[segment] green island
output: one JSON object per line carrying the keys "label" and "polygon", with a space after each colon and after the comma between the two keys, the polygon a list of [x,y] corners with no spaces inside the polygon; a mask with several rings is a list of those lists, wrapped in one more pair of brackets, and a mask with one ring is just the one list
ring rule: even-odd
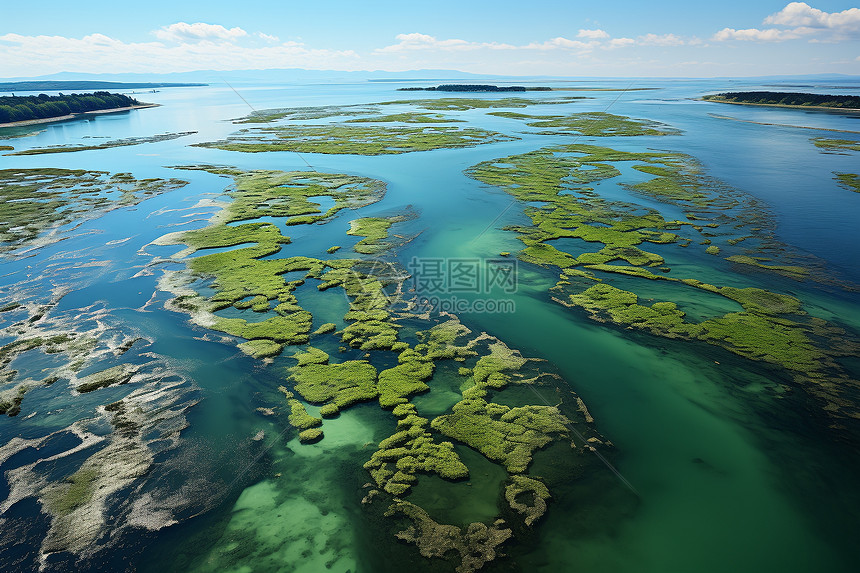
{"label": "green island", "polygon": [[[586,145],[566,145],[478,164],[467,172],[476,179],[501,188],[529,206],[525,210],[533,225],[508,227],[526,245],[519,255],[523,261],[560,270],[559,282],[551,290],[553,299],[563,306],[586,311],[591,318],[663,337],[702,341],[751,360],[775,365],[786,378],[820,400],[822,410],[832,417],[860,417],[857,407],[847,398],[860,384],[845,373],[839,361],[841,357],[855,355],[860,347],[855,337],[836,325],[808,314],[798,298],[757,288],[720,287],[691,277],[675,276],[664,256],[648,251],[648,245],[689,246],[692,242],[681,230],[698,231],[707,254],[726,257],[730,263],[743,264],[803,281],[810,273],[802,267],[766,264],[748,254],[773,242],[762,234],[763,223],[752,201],[708,183],[697,164],[685,155],[669,153],[634,153]],[[738,309],[718,316],[691,318],[672,299],[643,304],[635,291],[645,281],[666,281],[734,301]],[[593,184],[620,175],[619,162],[633,162],[633,168],[654,178],[627,186],[631,192],[683,207],[687,212],[687,221],[665,220],[657,211],[631,203],[605,200],[593,192]],[[577,255],[553,246],[557,240],[580,240]],[[737,251],[740,242],[747,246],[746,255]]]}
{"label": "green island", "polygon": [[111,209],[136,204],[148,197],[182,187],[187,182],[175,179],[137,179],[127,173],[110,174],[106,172],[46,168],[42,169],[0,169],[0,253],[28,244],[34,244],[38,236],[47,230],[55,229],[73,221],[96,217]]}
{"label": "green island", "polygon": [[515,92],[538,91],[552,91],[552,88],[543,86],[500,86],[488,84],[441,84],[443,85],[428,87],[412,87],[398,88],[398,91],[431,91],[454,92],[488,92],[492,93],[499,92]]}
{"label": "green island", "polygon": [[531,115],[512,112],[491,112],[487,115],[524,120],[529,127],[546,128],[561,128],[542,132],[538,134],[553,135],[575,133],[587,136],[610,136],[675,135],[681,132],[662,123],[647,120],[635,119],[602,112],[591,112],[577,113],[565,116],[549,116]]}
{"label": "green island", "polygon": [[[499,545],[524,533],[546,512],[552,484],[527,473],[537,452],[560,440],[571,442],[571,424],[577,424],[577,440],[567,457],[579,466],[596,463],[590,453],[604,444],[577,396],[553,399],[555,403],[501,405],[492,398],[510,386],[531,385],[536,391],[556,378],[491,335],[475,335],[454,316],[432,318],[412,312],[413,302],[401,294],[403,277],[390,262],[355,259],[318,259],[314,253],[275,257],[289,241],[274,224],[255,220],[261,217],[282,217],[287,225],[328,223],[340,208],[357,209],[380,199],[385,188],[381,182],[353,176],[311,172],[244,171],[228,167],[190,166],[232,178],[234,185],[226,194],[232,199],[203,229],[170,234],[156,244],[185,244],[188,248],[175,257],[188,257],[186,270],[166,273],[160,286],[176,295],[169,308],[189,314],[196,324],[238,337],[237,346],[253,357],[271,359],[290,347],[296,347],[279,392],[286,418],[303,448],[325,439],[326,420],[354,406],[374,402],[394,418],[395,432],[378,443],[363,465],[372,480],[362,505],[381,520],[379,527],[416,546],[422,556],[447,560],[462,573],[476,571],[497,557]],[[424,473],[453,482],[467,480],[471,473],[460,452],[469,447],[505,469],[509,475],[498,495],[507,504],[490,524],[477,522],[464,526],[439,523],[421,505],[405,500]],[[314,317],[301,304],[295,290],[310,280],[320,292],[340,288],[350,303],[341,330],[329,322],[313,331]],[[428,417],[411,399],[442,382],[435,377],[441,362],[455,362],[461,398],[446,412]],[[353,221],[350,233],[385,242],[393,218],[363,217]],[[323,194],[335,199],[335,206],[324,213],[309,200]],[[260,318],[226,318],[218,314],[229,307],[248,313],[259,313]],[[308,413],[306,404],[319,406],[319,418]],[[209,294],[200,294],[197,284],[208,284]],[[377,254],[376,248],[355,250]],[[403,518],[412,524],[402,530]]]}
{"label": "green island", "polygon": [[244,129],[222,141],[195,144],[195,146],[233,151],[252,152],[292,151],[310,153],[371,155],[394,154],[448,148],[460,148],[501,141],[510,141],[518,138],[477,128],[441,127],[426,126],[422,127],[372,127],[337,125],[292,125],[287,127],[267,127]]}
{"label": "green island", "polygon": [[91,94],[75,94],[51,96],[44,94],[36,96],[0,96],[0,124],[34,120],[46,120],[90,112],[102,111],[127,108],[144,105],[136,99],[120,94],[99,91]]}
{"label": "green island", "polygon": [[856,96],[818,94],[789,92],[754,91],[752,92],[729,92],[704,96],[700,99],[713,102],[768,106],[808,108],[812,107],[860,110],[860,97]]}
{"label": "green island", "polygon": [[[167,133],[144,137],[135,137],[119,139],[109,141],[92,145],[68,144],[22,150],[13,153],[5,154],[13,156],[51,154],[107,149],[117,147],[132,146],[147,143],[154,143],[171,140],[197,133],[193,131],[191,132]],[[1,151],[5,146],[0,146]],[[14,149],[10,147],[7,149]]]}

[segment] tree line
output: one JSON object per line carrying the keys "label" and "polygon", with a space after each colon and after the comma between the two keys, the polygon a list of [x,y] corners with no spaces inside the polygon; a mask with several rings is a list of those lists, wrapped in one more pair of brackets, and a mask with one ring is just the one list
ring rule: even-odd
{"label": "tree line", "polygon": [[115,94],[104,91],[99,91],[89,94],[77,94],[50,96],[46,94],[42,94],[35,96],[6,96],[0,97],[0,123],[5,123],[38,119],[46,119],[91,111],[96,111],[127,107],[141,104],[136,99],[120,94]]}
{"label": "tree line", "polygon": [[804,106],[843,108],[860,108],[860,97],[847,95],[835,95],[785,92],[753,91],[755,92],[733,92],[704,96],[704,100],[758,104]]}

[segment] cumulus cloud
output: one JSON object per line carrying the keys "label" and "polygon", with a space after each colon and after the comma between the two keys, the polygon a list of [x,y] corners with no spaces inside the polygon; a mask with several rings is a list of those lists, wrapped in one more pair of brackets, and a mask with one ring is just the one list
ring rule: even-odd
{"label": "cumulus cloud", "polygon": [[235,43],[206,41],[177,43],[151,42],[129,43],[101,34],[94,34],[78,38],[58,36],[27,36],[16,34],[0,35],[0,75],[9,77],[38,75],[63,71],[102,73],[148,72],[161,73],[207,69],[225,70],[304,67],[314,69],[355,69],[358,55],[352,50],[342,51],[310,48],[300,43],[290,42],[273,45],[245,46]]}
{"label": "cumulus cloud", "polygon": [[791,2],[779,12],[766,17],[764,23],[771,25],[823,28],[854,32],[860,31],[860,8],[851,8],[840,12],[828,13],[810,6],[803,2]]}
{"label": "cumulus cloud", "polygon": [[715,34],[712,39],[716,41],[738,40],[745,41],[777,42],[799,38],[808,33],[801,30],[782,30],[774,28],[766,29],[758,29],[754,28],[746,29],[739,29],[725,28]]}
{"label": "cumulus cloud", "polygon": [[778,12],[764,18],[763,24],[774,27],[761,29],[757,28],[741,29],[725,28],[714,35],[712,39],[716,41],[739,40],[773,42],[809,37],[811,41],[836,41],[860,37],[860,8],[852,8],[839,12],[830,13],[814,8],[803,2],[791,2]]}
{"label": "cumulus cloud", "polygon": [[638,38],[638,44],[642,45],[665,46],[677,46],[686,44],[688,42],[680,37],[672,33],[660,35],[649,33]]}
{"label": "cumulus cloud", "polygon": [[418,33],[396,35],[398,43],[377,49],[374,53],[379,54],[407,52],[434,51],[461,52],[483,50],[506,50],[510,51],[527,50],[538,50],[542,51],[571,49],[580,51],[589,50],[597,45],[596,41],[583,42],[562,37],[558,37],[542,42],[535,42],[519,46],[510,44],[493,42],[472,42],[460,39],[438,39],[434,36]]}
{"label": "cumulus cloud", "polygon": [[577,35],[578,38],[597,39],[603,39],[611,37],[608,33],[603,30],[599,29],[592,30],[586,29],[580,29]]}
{"label": "cumulus cloud", "polygon": [[208,41],[234,41],[248,35],[246,31],[238,27],[228,29],[224,26],[199,22],[191,24],[184,22],[177,22],[153,32],[156,37],[165,41],[185,42]]}
{"label": "cumulus cloud", "polygon": [[630,46],[636,43],[635,39],[622,37],[623,38],[615,38],[609,41],[608,46],[610,48],[621,48]]}

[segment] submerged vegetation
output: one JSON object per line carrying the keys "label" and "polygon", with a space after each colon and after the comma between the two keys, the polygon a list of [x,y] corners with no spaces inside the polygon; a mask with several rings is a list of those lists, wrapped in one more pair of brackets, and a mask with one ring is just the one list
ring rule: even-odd
{"label": "submerged vegetation", "polygon": [[197,133],[193,132],[168,133],[145,137],[135,137],[113,140],[101,143],[91,145],[81,144],[66,144],[54,146],[22,150],[6,155],[36,155],[73,152],[106,149],[150,143],[154,143],[171,140]]}
{"label": "submerged vegetation", "polygon": [[[360,207],[379,199],[385,187],[379,182],[351,176],[309,172],[243,171],[226,167],[194,166],[233,179],[232,199],[206,228],[165,236],[158,244],[184,244],[189,247],[178,257],[197,252],[188,262],[188,276],[169,275],[162,284],[177,294],[171,308],[190,313],[198,324],[236,336],[243,351],[254,357],[275,357],[285,346],[299,346],[280,391],[286,399],[287,417],[300,443],[309,445],[325,439],[326,420],[359,403],[374,402],[390,412],[397,424],[394,433],[380,442],[364,464],[373,481],[364,502],[387,504],[386,515],[407,517],[413,524],[397,536],[417,546],[422,555],[449,559],[448,549],[456,549],[458,571],[473,572],[495,557],[495,548],[513,534],[499,520],[491,527],[475,522],[463,529],[434,521],[426,508],[404,501],[423,473],[451,481],[467,480],[471,472],[456,448],[469,447],[505,468],[513,478],[503,493],[511,511],[527,528],[544,513],[549,493],[544,484],[526,473],[534,454],[558,438],[568,438],[570,423],[581,423],[580,430],[596,435],[577,406],[527,404],[511,406],[494,403],[491,396],[512,384],[537,384],[543,374],[518,353],[487,334],[475,336],[453,316],[440,321],[410,313],[411,302],[401,297],[403,276],[389,263],[356,259],[323,259],[301,255],[274,257],[289,241],[274,224],[253,219],[276,216],[287,225],[327,222],[339,209]],[[459,367],[462,397],[447,414],[426,418],[410,399],[432,389],[438,361],[474,361],[472,367]],[[314,320],[294,291],[309,280],[321,291],[341,288],[349,303],[342,330],[327,322],[312,332]],[[359,253],[378,254],[384,248],[390,225],[403,217],[362,217],[351,222],[350,234],[366,237],[355,246]],[[313,207],[312,198],[324,194],[336,201],[326,214]],[[260,315],[253,320],[218,315],[227,307]],[[206,297],[186,287],[200,279],[213,290]],[[411,338],[400,336],[405,323],[425,327]],[[319,418],[309,414],[305,403],[319,406]],[[288,279],[284,275],[299,271],[301,277]],[[586,455],[585,442],[577,452]],[[221,251],[204,254],[211,247]]]}
{"label": "submerged vegetation", "polygon": [[485,143],[514,140],[514,137],[477,128],[441,127],[365,127],[346,125],[292,125],[288,127],[263,127],[242,130],[225,140],[199,144],[195,146],[246,152],[289,151],[310,153],[367,155],[396,154],[437,149],[469,147]]}
{"label": "submerged vegetation", "polygon": [[565,116],[552,115],[548,116],[522,114],[514,112],[492,112],[488,115],[524,120],[529,127],[544,128],[558,128],[556,129],[538,132],[543,135],[551,135],[575,133],[587,136],[629,136],[652,135],[669,135],[680,134],[678,130],[657,122],[639,119],[633,119],[603,112],[589,112],[577,113]]}
{"label": "submerged vegetation", "polygon": [[43,232],[60,227],[71,222],[98,216],[113,208],[133,205],[148,197],[182,187],[187,183],[176,179],[137,179],[127,173],[110,174],[106,172],[46,168],[42,169],[12,169],[0,170],[0,253],[32,242]]}
{"label": "submerged vegetation", "polygon": [[[468,171],[475,179],[500,187],[523,202],[536,202],[543,206],[525,208],[533,225],[510,227],[526,246],[519,256],[526,262],[557,268],[561,273],[552,298],[562,305],[587,311],[592,318],[664,337],[703,341],[752,360],[768,363],[784,369],[790,379],[821,400],[823,409],[834,417],[860,417],[860,410],[844,397],[856,391],[859,382],[848,377],[838,359],[858,353],[860,345],[837,326],[807,314],[798,298],[756,288],[719,287],[690,277],[674,277],[662,256],[648,251],[647,244],[692,244],[682,229],[699,232],[707,254],[719,256],[728,251],[727,260],[801,280],[808,278],[809,270],[798,266],[764,264],[769,258],[739,253],[736,246],[742,242],[748,253],[767,248],[773,241],[762,232],[765,223],[756,217],[753,201],[723,187],[718,194],[703,177],[698,166],[687,156],[669,153],[634,153],[585,145],[559,146],[479,164]],[[634,281],[672,281],[680,286],[719,295],[739,303],[744,310],[698,321],[688,319],[666,290],[668,300],[641,304]],[[685,208],[687,221],[665,220],[657,211],[634,204],[608,201],[594,193],[592,185],[619,175],[618,163],[631,162],[634,169],[652,177],[646,181],[627,185],[632,192]],[[583,239],[583,251],[575,255],[556,248],[552,241],[564,238]],[[612,284],[617,275],[626,277],[623,288]],[[649,269],[657,267],[663,272],[657,275]]]}

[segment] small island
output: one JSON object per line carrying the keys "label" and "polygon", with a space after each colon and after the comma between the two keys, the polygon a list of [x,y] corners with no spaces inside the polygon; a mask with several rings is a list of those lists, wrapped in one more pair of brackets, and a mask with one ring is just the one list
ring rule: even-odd
{"label": "small island", "polygon": [[753,91],[755,92],[732,92],[708,95],[703,96],[701,100],[722,103],[781,107],[800,108],[811,108],[854,110],[860,110],[860,96],[819,94],[792,92]]}
{"label": "small island", "polygon": [[82,114],[101,113],[151,107],[156,104],[146,104],[126,95],[99,91],[89,94],[76,94],[51,96],[44,94],[36,96],[0,96],[0,127],[15,125],[24,125],[32,123],[42,123],[73,118]]}
{"label": "small island", "polygon": [[416,87],[398,88],[398,91],[431,91],[454,92],[514,92],[537,91],[552,91],[552,88],[539,86],[532,87],[518,86],[502,86],[478,84],[445,84],[433,87]]}

